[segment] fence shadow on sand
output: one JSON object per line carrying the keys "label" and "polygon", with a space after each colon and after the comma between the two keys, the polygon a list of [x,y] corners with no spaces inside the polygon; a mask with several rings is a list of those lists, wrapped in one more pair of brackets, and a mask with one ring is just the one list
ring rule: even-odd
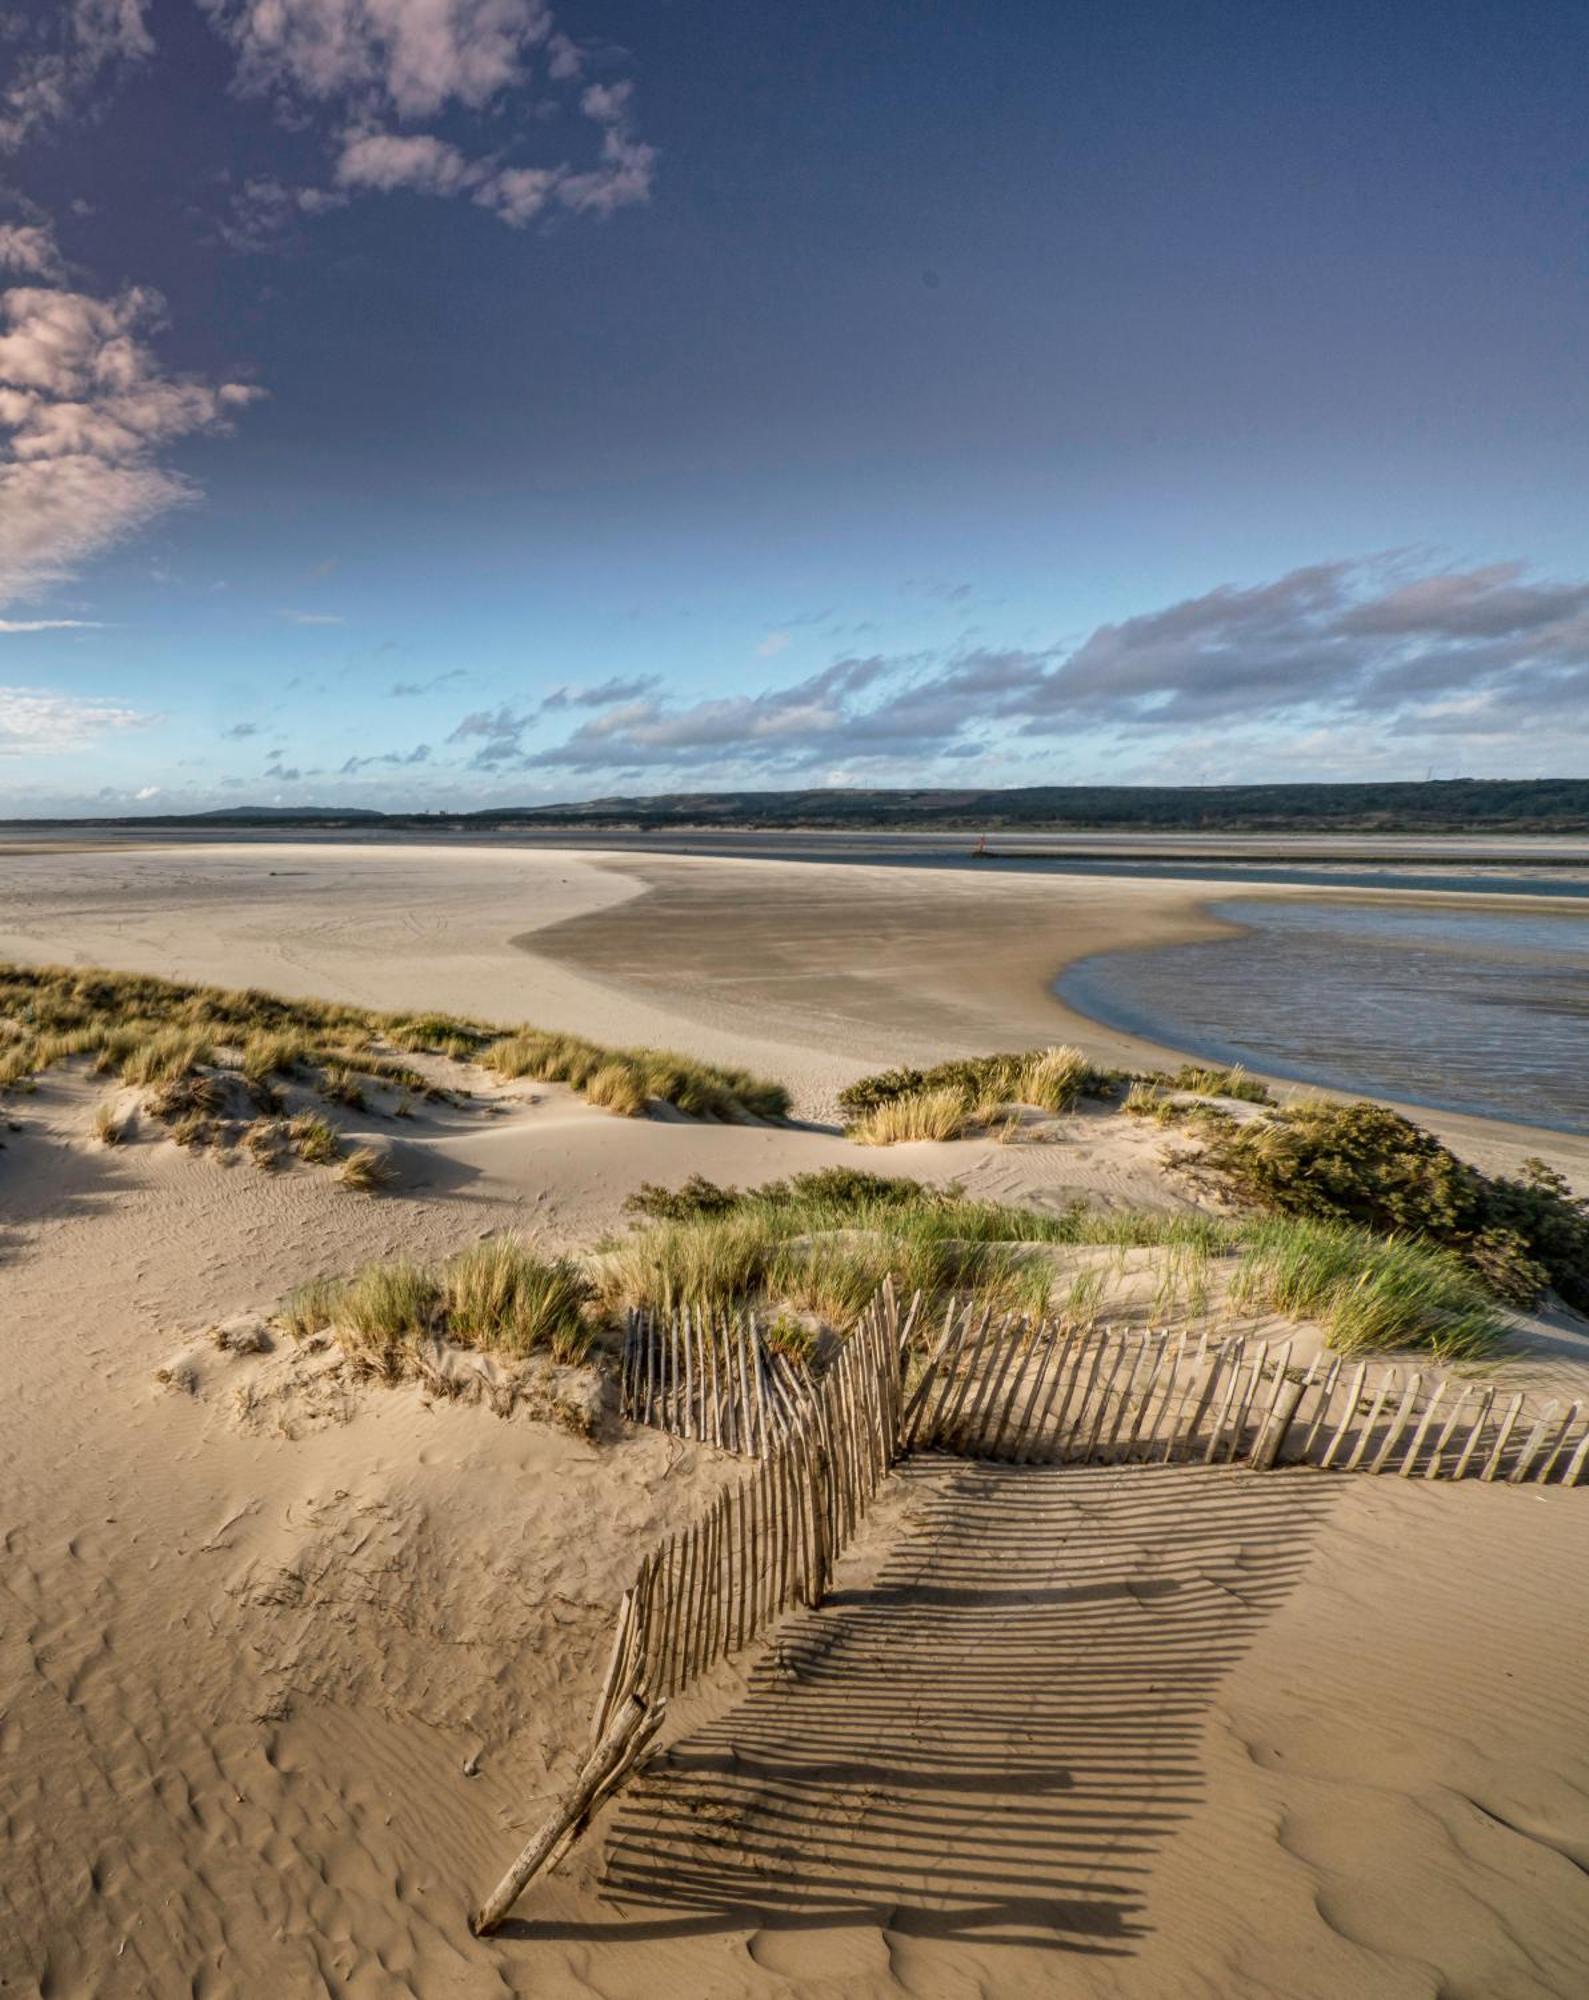
{"label": "fence shadow on sand", "polygon": [[1314,1531],[1338,1490],[1310,1474],[1212,1476],[1201,1467],[1168,1468],[1145,1477],[1107,1467],[1017,1467],[922,1456],[904,1464],[910,1520],[872,1583],[833,1591],[820,1613],[788,1618],[733,1711],[673,1744],[614,1807],[602,1888],[620,1907],[603,1923],[510,1922],[504,1934],[585,1941],[863,1925],[914,1935],[1120,1956],[1148,1931],[1147,1886],[1155,1851],[1200,1802],[1204,1782],[1199,1757],[1204,1720],[1219,1684],[1299,1578]]}

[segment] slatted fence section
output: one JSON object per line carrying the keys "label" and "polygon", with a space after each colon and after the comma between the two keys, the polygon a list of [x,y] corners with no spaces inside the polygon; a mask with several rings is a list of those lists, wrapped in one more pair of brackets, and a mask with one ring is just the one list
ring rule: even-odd
{"label": "slatted fence section", "polygon": [[1437,1369],[1319,1354],[1306,1368],[1291,1366],[1291,1341],[1136,1329],[1073,1329],[1058,1321],[994,1315],[971,1305],[952,1308],[913,1388],[905,1413],[902,1445],[1021,1463],[1309,1463],[1330,1470],[1575,1485],[1589,1473],[1589,1428],[1583,1404],[1462,1380]]}
{"label": "slatted fence section", "polygon": [[765,1342],[755,1315],[733,1318],[686,1307],[668,1316],[642,1311],[628,1314],[621,1380],[621,1409],[628,1419],[746,1456],[762,1456],[802,1427],[811,1393],[806,1376]]}
{"label": "slatted fence section", "polygon": [[[902,1400],[900,1355],[908,1329],[889,1288],[860,1319],[831,1368],[789,1408],[788,1421],[750,1477],[722,1493],[703,1517],[648,1555],[622,1605],[607,1674],[594,1718],[593,1737],[599,1741],[609,1719],[632,1693],[648,1699],[676,1694],[723,1658],[747,1645],[792,1604],[816,1605],[826,1593],[834,1561],[853,1537],[898,1450]],[[668,1350],[683,1325],[666,1327]]]}
{"label": "slatted fence section", "polygon": [[1317,1372],[1282,1451],[1284,1458],[1341,1470],[1451,1480],[1576,1485],[1589,1471],[1589,1426],[1582,1401],[1506,1389],[1496,1383],[1448,1376],[1436,1370],[1334,1357]]}

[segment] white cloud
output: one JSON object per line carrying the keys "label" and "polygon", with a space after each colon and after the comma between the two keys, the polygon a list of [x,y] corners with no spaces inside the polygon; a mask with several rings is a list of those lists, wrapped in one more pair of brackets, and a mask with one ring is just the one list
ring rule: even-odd
{"label": "white cloud", "polygon": [[792,636],[788,631],[779,630],[769,632],[755,649],[757,656],[763,658],[772,658],[787,650],[792,642]]}
{"label": "white cloud", "polygon": [[0,267],[25,275],[50,280],[59,278],[63,273],[61,256],[51,226],[38,224],[2,224],[0,228]]}
{"label": "white cloud", "polygon": [[559,185],[560,173],[554,169],[526,168],[509,168],[497,172],[482,184],[475,197],[478,204],[493,210],[511,226],[524,226],[542,212]]}
{"label": "white cloud", "polygon": [[345,625],[346,621],[344,617],[338,614],[284,610],[279,614],[289,622],[296,625],[308,627],[333,627]]}
{"label": "white cloud", "polygon": [[41,18],[23,30],[21,50],[9,81],[0,95],[0,147],[16,149],[41,128],[74,115],[87,101],[105,74],[151,56],[155,44],[147,26],[147,0],[67,0],[67,4],[41,9]]}
{"label": "white cloud", "polygon": [[200,0],[201,8],[237,48],[243,88],[282,91],[317,100],[356,99],[389,107],[403,118],[431,117],[453,103],[475,109],[526,80],[531,53],[551,36],[553,18],[542,0]]}
{"label": "white cloud", "polygon": [[228,214],[217,221],[217,233],[228,247],[245,253],[274,251],[288,244],[300,219],[312,217],[344,206],[350,197],[336,190],[289,186],[270,176],[250,176],[230,197]]}
{"label": "white cloud", "polygon": [[47,755],[80,749],[107,735],[143,726],[149,718],[133,710],[110,702],[69,696],[38,689],[0,686],[0,756]]}
{"label": "white cloud", "polygon": [[0,634],[26,634],[62,630],[104,629],[99,621],[68,619],[13,620],[0,618]]}
{"label": "white cloud", "polygon": [[143,336],[163,308],[157,294],[135,287],[107,300],[67,290],[24,287],[0,293],[0,550],[0,604],[38,589],[195,494],[190,482],[156,462],[160,448],[195,432],[218,429],[260,392],[240,384],[215,385],[165,374]]}
{"label": "white cloud", "polygon": [[431,135],[367,131],[347,133],[335,171],[339,186],[386,191],[404,187],[429,194],[452,194],[482,178],[485,170],[467,161],[457,148]]}
{"label": "white cloud", "polygon": [[[298,217],[366,192],[464,196],[520,228],[555,204],[572,212],[601,216],[649,200],[657,156],[632,130],[630,81],[583,83],[584,53],[554,25],[543,0],[199,0],[205,14],[238,51],[238,87],[273,94],[293,105],[331,106],[338,120],[330,190],[288,189],[273,181],[254,181],[233,199],[233,215],[219,227],[225,240],[244,250],[275,247]],[[534,84],[541,92],[537,112],[556,91],[602,132],[595,163],[516,164],[497,116],[505,99]],[[446,115],[456,122],[470,113],[492,116],[478,151],[430,131],[395,129]]]}

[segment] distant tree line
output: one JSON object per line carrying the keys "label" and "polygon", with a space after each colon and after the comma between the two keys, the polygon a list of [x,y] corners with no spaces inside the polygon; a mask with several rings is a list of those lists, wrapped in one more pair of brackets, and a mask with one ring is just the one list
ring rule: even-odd
{"label": "distant tree line", "polygon": [[1097,831],[1272,833],[1589,832],[1589,780],[1585,779],[1451,780],[1410,783],[1281,784],[1191,787],[1111,786],[1041,786],[1000,789],[835,789],[712,791],[604,798],[542,807],[499,807],[469,812],[384,813],[349,807],[238,807],[210,813],[46,823],[133,826],[307,826],[432,831],[548,827],[666,832],[690,829],[761,830],[1036,832]]}

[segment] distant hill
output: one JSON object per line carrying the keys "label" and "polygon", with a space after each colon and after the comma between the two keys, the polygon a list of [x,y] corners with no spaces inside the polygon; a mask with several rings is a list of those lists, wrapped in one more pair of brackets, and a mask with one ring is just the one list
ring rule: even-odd
{"label": "distant hill", "polygon": [[815,789],[784,791],[706,791],[648,796],[619,796],[548,806],[405,814],[350,807],[241,806],[197,814],[75,821],[71,824],[147,828],[294,824],[332,828],[355,824],[377,830],[474,831],[512,826],[661,832],[691,829],[754,830],[1073,832],[1108,830],[1152,832],[1589,833],[1589,779],[1454,780],[1413,783],[1254,785],[1207,787],[1078,786],[995,789]]}
{"label": "distant hill", "polygon": [[262,824],[283,822],[336,823],[351,821],[383,821],[389,816],[377,810],[352,807],[315,806],[283,807],[242,805],[237,807],[213,810],[197,814],[168,816],[170,821],[193,825],[216,823]]}

